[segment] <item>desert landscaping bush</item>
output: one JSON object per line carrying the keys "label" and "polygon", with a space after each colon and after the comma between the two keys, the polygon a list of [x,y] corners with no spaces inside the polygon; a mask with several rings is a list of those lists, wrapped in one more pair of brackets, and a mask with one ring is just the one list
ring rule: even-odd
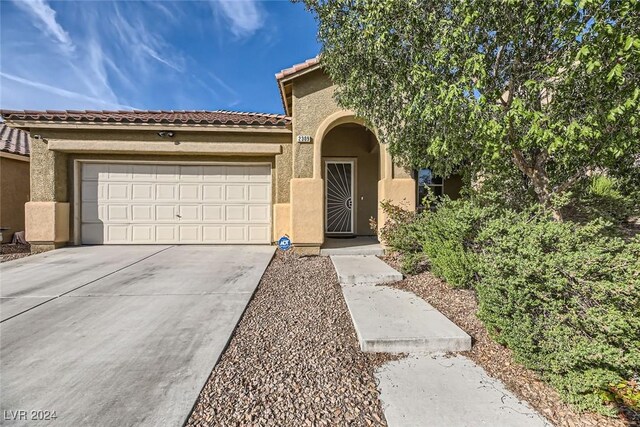
{"label": "desert landscaping bush", "polygon": [[478,241],[482,248],[479,264],[480,280],[476,285],[479,302],[479,315],[497,341],[512,349],[517,361],[536,371],[559,391],[563,398],[581,410],[591,410],[611,415],[615,412],[612,406],[602,404],[616,398],[615,385],[629,381],[640,373],[640,235],[629,243],[602,232],[608,225],[600,219],[583,226],[574,223],[552,221],[545,213],[509,213],[490,222],[479,234]]}
{"label": "desert landscaping bush", "polygon": [[432,273],[456,287],[474,287],[477,293],[479,304],[479,316],[497,341],[511,349],[518,362],[535,371],[558,390],[563,398],[577,408],[613,415],[615,406],[605,404],[614,400],[638,410],[635,385],[640,371],[640,235],[627,242],[608,233],[611,224],[601,219],[584,224],[554,221],[546,210],[539,208],[518,212],[481,207],[469,200],[452,201],[445,199],[433,210],[416,214],[386,205],[392,219],[382,231],[382,236],[391,247],[401,253],[404,265],[410,270],[419,261],[426,260]]}
{"label": "desert landscaping bush", "polygon": [[612,222],[612,224],[618,223],[637,213],[640,206],[640,201],[637,193],[623,190],[631,187],[622,185],[623,180],[602,174],[604,175],[594,175],[584,182],[576,192],[577,196],[573,201],[572,206],[578,219],[582,219],[591,220],[597,218],[602,218]]}
{"label": "desert landscaping bush", "polygon": [[451,200],[445,197],[437,202],[434,209],[416,213],[412,213],[388,203],[382,203],[383,208],[391,220],[382,230],[381,236],[388,246],[402,254],[401,262],[404,272],[413,273],[420,262],[427,261],[430,269],[433,273],[455,287],[469,287],[473,283],[476,272],[476,253],[472,248],[475,238],[483,223],[491,216],[493,209],[480,207],[467,200]]}

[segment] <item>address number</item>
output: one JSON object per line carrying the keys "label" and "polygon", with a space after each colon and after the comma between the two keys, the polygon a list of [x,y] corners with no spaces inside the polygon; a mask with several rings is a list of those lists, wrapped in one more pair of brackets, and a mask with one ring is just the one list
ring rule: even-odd
{"label": "address number", "polygon": [[300,143],[307,143],[311,142],[311,136],[309,135],[298,135],[297,138],[297,142]]}

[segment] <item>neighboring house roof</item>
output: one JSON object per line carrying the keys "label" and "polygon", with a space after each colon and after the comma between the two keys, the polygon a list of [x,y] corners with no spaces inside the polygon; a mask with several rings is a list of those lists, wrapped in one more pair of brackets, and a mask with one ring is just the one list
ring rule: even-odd
{"label": "neighboring house roof", "polygon": [[264,126],[286,126],[290,123],[291,119],[285,115],[248,112],[239,112],[219,110],[211,111],[146,111],[140,110],[118,111],[98,111],[82,110],[78,111],[72,110],[58,111],[48,110],[44,111],[18,110],[0,110],[0,113],[5,120],[47,121],[56,122],[74,122],[152,124],[178,124]]}
{"label": "neighboring house roof", "polygon": [[281,71],[275,75],[276,80],[278,84],[282,102],[286,114],[291,115],[292,97],[292,89],[290,80],[301,74],[305,74],[318,68],[321,66],[320,55],[315,57]]}
{"label": "neighboring house roof", "polygon": [[30,137],[28,132],[10,127],[0,121],[0,152],[21,156],[28,157],[30,156]]}

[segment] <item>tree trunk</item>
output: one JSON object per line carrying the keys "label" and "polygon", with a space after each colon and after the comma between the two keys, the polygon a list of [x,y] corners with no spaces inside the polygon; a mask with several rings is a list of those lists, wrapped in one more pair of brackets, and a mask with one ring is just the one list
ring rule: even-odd
{"label": "tree trunk", "polygon": [[548,157],[546,153],[541,152],[533,156],[532,164],[529,164],[520,150],[513,149],[513,161],[522,173],[524,173],[530,180],[539,202],[552,213],[554,220],[559,221],[563,220],[562,214],[560,210],[553,206],[552,201],[554,192],[550,185],[546,169],[546,162]]}

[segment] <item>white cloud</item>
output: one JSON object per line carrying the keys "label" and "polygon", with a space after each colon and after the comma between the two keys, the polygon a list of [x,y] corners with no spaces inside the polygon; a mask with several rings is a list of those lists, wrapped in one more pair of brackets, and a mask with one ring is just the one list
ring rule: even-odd
{"label": "white cloud", "polygon": [[[56,21],[56,11],[51,8],[45,0],[13,0],[16,6],[41,22],[33,24],[37,27],[40,28],[54,38],[57,43],[64,49],[69,52],[73,51],[75,47],[68,32]],[[44,27],[40,26],[44,23]]]}
{"label": "white cloud", "polygon": [[220,11],[231,26],[231,31],[237,38],[244,38],[252,36],[258,30],[263,27],[265,20],[265,16],[264,11],[257,1],[249,0],[221,1],[212,0],[211,4],[214,8],[214,11]]}
{"label": "white cloud", "polygon": [[167,53],[169,49],[167,44],[160,35],[149,30],[141,16],[137,14],[132,14],[130,9],[125,18],[120,12],[119,7],[115,4],[115,13],[111,18],[111,23],[123,45],[128,46],[134,51],[136,56],[146,56],[155,60],[169,67],[178,72],[182,72],[184,68],[184,60],[180,54],[174,51]]}
{"label": "white cloud", "polygon": [[[58,108],[67,109],[71,108],[68,101],[73,101],[74,105],[79,102],[85,108],[105,108],[132,109],[133,107],[120,104],[101,97],[95,97],[43,83],[30,80],[25,78],[0,71],[0,77],[25,86],[38,90],[38,96],[41,96],[41,91],[56,96],[49,99],[50,104],[46,105],[42,105],[41,100],[31,99],[22,92],[20,97],[15,99],[8,97],[10,99],[3,99],[4,104],[2,108],[19,109],[32,109],[37,100],[39,108],[48,109],[56,109]],[[63,106],[58,105],[62,98]],[[2,98],[7,98],[5,93]]]}

